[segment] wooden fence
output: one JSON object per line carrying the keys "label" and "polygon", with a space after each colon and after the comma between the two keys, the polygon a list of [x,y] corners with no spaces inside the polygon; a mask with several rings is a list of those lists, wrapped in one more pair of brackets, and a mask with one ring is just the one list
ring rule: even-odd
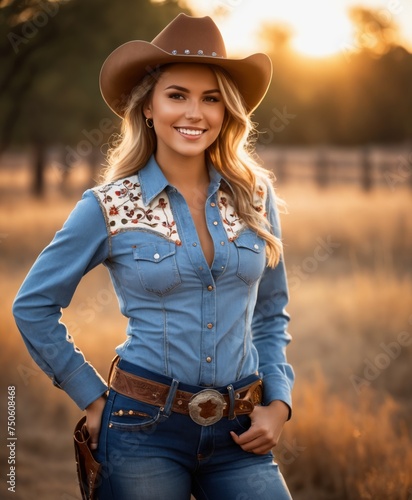
{"label": "wooden fence", "polygon": [[261,148],[258,144],[257,151],[266,167],[273,170],[279,183],[307,180],[325,188],[331,185],[342,184],[355,184],[360,186],[363,190],[368,191],[377,186],[384,186],[391,190],[401,186],[407,186],[412,188],[412,143],[401,147],[384,147],[378,146],[346,148],[321,147],[305,148],[297,147]]}
{"label": "wooden fence", "polygon": [[[391,147],[376,146],[347,148],[327,147],[268,147],[257,144],[257,153],[267,167],[275,173],[278,184],[310,182],[324,188],[346,184],[355,185],[368,192],[375,187],[383,187],[393,191],[400,187],[412,188],[412,142],[403,146]],[[104,158],[97,148],[89,154],[82,156],[79,161],[70,162],[65,151],[54,148],[46,151],[40,163],[36,151],[22,151],[18,153],[3,154],[0,160],[0,184],[3,191],[9,186],[16,185],[16,177],[20,171],[24,175],[27,188],[39,196],[52,187],[64,193],[94,185],[98,177]]]}

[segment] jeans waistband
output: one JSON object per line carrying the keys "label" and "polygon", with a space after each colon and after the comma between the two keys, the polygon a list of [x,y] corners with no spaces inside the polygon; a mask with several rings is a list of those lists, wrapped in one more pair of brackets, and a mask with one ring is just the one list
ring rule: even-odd
{"label": "jeans waistband", "polygon": [[[118,365],[120,369],[132,374],[160,383],[171,386],[173,379],[171,377],[152,371],[131,363],[120,358]],[[236,390],[246,386],[261,378],[256,374],[252,374],[235,382],[230,382],[226,385],[217,387],[213,386],[200,386],[188,384],[179,381],[179,390],[195,393],[199,392],[205,389],[213,389],[223,394],[228,393],[227,385],[231,384],[234,390]]]}

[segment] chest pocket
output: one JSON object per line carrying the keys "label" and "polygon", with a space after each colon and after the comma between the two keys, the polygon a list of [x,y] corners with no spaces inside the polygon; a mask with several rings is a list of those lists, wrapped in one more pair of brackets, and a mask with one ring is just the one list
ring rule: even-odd
{"label": "chest pocket", "polygon": [[261,277],[266,265],[265,242],[253,232],[249,230],[242,232],[240,236],[233,241],[238,251],[238,263],[237,276],[250,286]]}
{"label": "chest pocket", "polygon": [[169,292],[181,284],[181,280],[176,263],[176,244],[168,242],[159,242],[142,245],[133,249],[133,255],[136,262],[140,280],[145,290],[161,296]]}

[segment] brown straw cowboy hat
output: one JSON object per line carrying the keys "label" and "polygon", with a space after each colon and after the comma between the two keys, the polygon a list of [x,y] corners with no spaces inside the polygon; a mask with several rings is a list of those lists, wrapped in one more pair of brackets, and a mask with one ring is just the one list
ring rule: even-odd
{"label": "brown straw cowboy hat", "polygon": [[109,107],[118,115],[122,117],[125,101],[134,87],[148,74],[155,74],[157,69],[162,65],[174,63],[191,63],[212,64],[222,68],[232,77],[242,95],[249,114],[259,105],[266,93],[270,83],[272,74],[272,65],[268,55],[261,53],[257,53],[243,59],[231,59],[227,58],[225,46],[220,31],[212,19],[208,16],[199,18],[188,16],[182,13],[171,22],[150,42],[138,40],[125,43],[113,51],[107,58],[103,64],[100,75],[100,87],[103,98]]}

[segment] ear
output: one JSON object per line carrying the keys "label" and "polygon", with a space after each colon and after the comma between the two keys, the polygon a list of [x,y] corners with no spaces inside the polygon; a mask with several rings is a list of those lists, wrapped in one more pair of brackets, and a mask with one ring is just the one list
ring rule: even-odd
{"label": "ear", "polygon": [[148,99],[145,103],[143,107],[143,113],[146,119],[147,118],[151,118],[153,117],[152,113],[151,100]]}

